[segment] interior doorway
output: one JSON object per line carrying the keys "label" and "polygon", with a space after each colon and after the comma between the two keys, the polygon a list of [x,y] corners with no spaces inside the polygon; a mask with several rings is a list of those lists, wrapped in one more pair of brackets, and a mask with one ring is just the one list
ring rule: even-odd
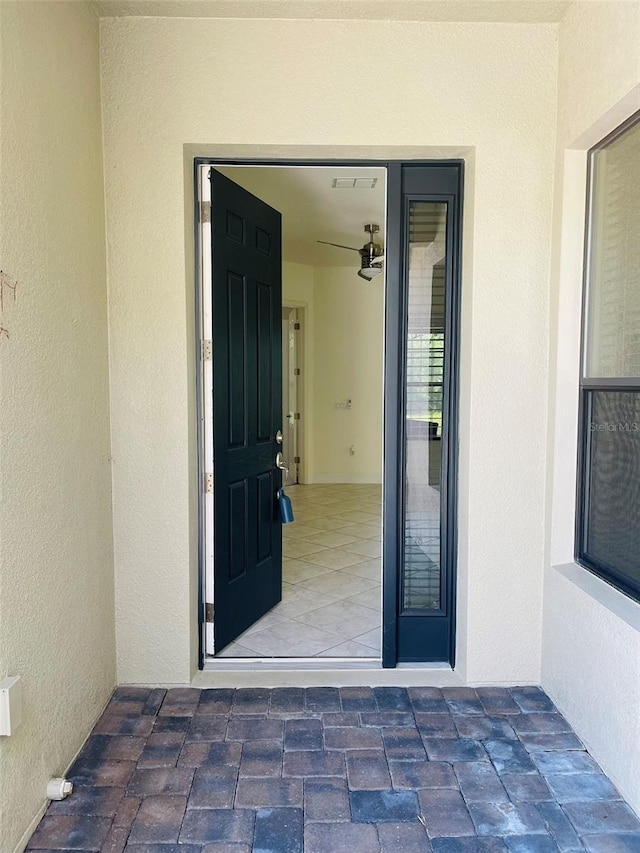
{"label": "interior doorway", "polygon": [[303,431],[306,420],[302,418],[303,383],[304,379],[303,360],[303,349],[304,309],[283,304],[282,313],[282,428],[283,438],[282,451],[286,466],[283,481],[285,486],[297,485],[300,481],[300,471],[304,441]]}
{"label": "interior doorway", "polygon": [[[384,261],[386,169],[378,167],[295,166],[283,167],[219,165],[215,171],[282,215],[282,296],[281,300],[282,412],[273,427],[281,458],[283,484],[294,506],[295,523],[282,526],[282,598],[230,642],[214,642],[214,654],[224,658],[289,657],[381,658],[383,351]],[[218,226],[227,230],[231,221],[241,234],[233,211]],[[361,252],[371,242],[375,246],[365,260]],[[220,594],[214,577],[213,600]]]}

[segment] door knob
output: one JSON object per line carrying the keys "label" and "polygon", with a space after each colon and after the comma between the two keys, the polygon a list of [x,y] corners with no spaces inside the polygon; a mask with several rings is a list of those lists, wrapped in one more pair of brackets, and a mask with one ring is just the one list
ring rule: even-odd
{"label": "door knob", "polygon": [[280,451],[276,454],[275,463],[276,467],[281,470],[288,471],[289,470],[284,461],[283,455]]}
{"label": "door knob", "polygon": [[283,435],[282,431],[278,428],[275,435],[275,439],[276,443],[281,445],[283,442]]}

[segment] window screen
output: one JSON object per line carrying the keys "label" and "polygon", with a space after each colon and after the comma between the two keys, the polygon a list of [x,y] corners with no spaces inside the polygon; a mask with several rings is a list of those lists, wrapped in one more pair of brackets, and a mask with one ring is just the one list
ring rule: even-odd
{"label": "window screen", "polygon": [[640,601],[640,114],[605,140],[590,153],[587,268],[585,274],[585,346],[581,384],[581,458],[577,554],[578,560],[628,594]]}

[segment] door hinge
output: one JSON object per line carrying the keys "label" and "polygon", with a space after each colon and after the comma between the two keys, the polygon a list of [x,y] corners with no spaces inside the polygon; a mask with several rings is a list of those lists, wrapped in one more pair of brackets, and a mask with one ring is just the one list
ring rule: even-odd
{"label": "door hinge", "polygon": [[301,369],[299,368],[295,368],[293,372],[295,376],[300,376],[301,374]]}
{"label": "door hinge", "polygon": [[211,223],[211,202],[207,201],[200,201],[200,222],[205,223]]}
{"label": "door hinge", "polygon": [[203,361],[212,361],[212,340],[201,340],[201,352]]}
{"label": "door hinge", "polygon": [[300,456],[294,456],[294,463],[296,464],[300,464],[301,460]]}
{"label": "door hinge", "polygon": [[204,478],[204,488],[205,494],[209,494],[213,493],[213,473],[205,473]]}
{"label": "door hinge", "polygon": [[205,607],[205,623],[213,623],[214,619],[214,610],[213,603],[205,602],[204,609]]}
{"label": "door hinge", "polygon": [[301,325],[299,322],[295,322],[294,325],[294,330],[298,331],[301,329]]}
{"label": "door hinge", "polygon": [[300,420],[301,415],[299,414],[301,413],[297,412],[294,415],[294,419],[296,420]]}

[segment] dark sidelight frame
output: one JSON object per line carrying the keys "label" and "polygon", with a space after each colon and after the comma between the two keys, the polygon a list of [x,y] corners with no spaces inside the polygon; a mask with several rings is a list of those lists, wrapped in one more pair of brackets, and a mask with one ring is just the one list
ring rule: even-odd
{"label": "dark sidelight frame", "polygon": [[[387,217],[384,350],[384,380],[383,549],[382,666],[388,668],[404,662],[440,662],[455,665],[455,619],[457,540],[457,491],[460,301],[461,238],[464,164],[462,160],[389,161],[385,160],[330,159],[325,160],[209,158],[194,158],[195,207],[198,211],[198,174],[201,166],[217,166],[368,167],[385,168],[387,172]],[[404,551],[403,547],[405,407],[407,305],[408,301],[408,209],[411,201],[443,202],[447,204],[447,248],[445,337],[440,534],[441,548],[441,611],[408,611],[403,609]],[[204,585],[204,554],[200,548],[199,619],[199,668],[204,666],[205,607],[202,592]],[[200,281],[198,215],[195,216],[197,288]],[[199,513],[201,529],[204,522],[203,494],[199,488]],[[199,324],[195,340],[200,360]]]}
{"label": "dark sidelight frame", "polygon": [[[387,226],[388,290],[385,339],[385,452],[384,505],[383,666],[390,667],[403,662],[446,662],[455,666],[455,614],[457,547],[457,488],[459,369],[461,239],[464,161],[391,164],[388,171],[388,193],[389,217]],[[409,210],[413,202],[445,203],[447,207],[445,290],[445,334],[440,522],[440,608],[436,610],[409,609],[404,607],[404,529],[406,441],[406,360],[408,332],[408,294]],[[392,218],[392,209],[399,214]]]}
{"label": "dark sidelight frame", "polygon": [[592,231],[594,211],[594,156],[640,122],[640,112],[636,112],[588,151],[586,185],[585,232],[583,266],[581,350],[579,389],[578,439],[575,545],[575,556],[576,562],[640,604],[640,583],[609,564],[594,557],[588,552],[589,528],[589,510],[591,505],[592,461],[592,450],[595,433],[592,429],[594,399],[597,394],[613,394],[619,392],[627,392],[640,395],[640,377],[589,377],[587,365],[589,353],[588,333],[590,292],[592,287],[591,274],[593,262],[593,250]]}

